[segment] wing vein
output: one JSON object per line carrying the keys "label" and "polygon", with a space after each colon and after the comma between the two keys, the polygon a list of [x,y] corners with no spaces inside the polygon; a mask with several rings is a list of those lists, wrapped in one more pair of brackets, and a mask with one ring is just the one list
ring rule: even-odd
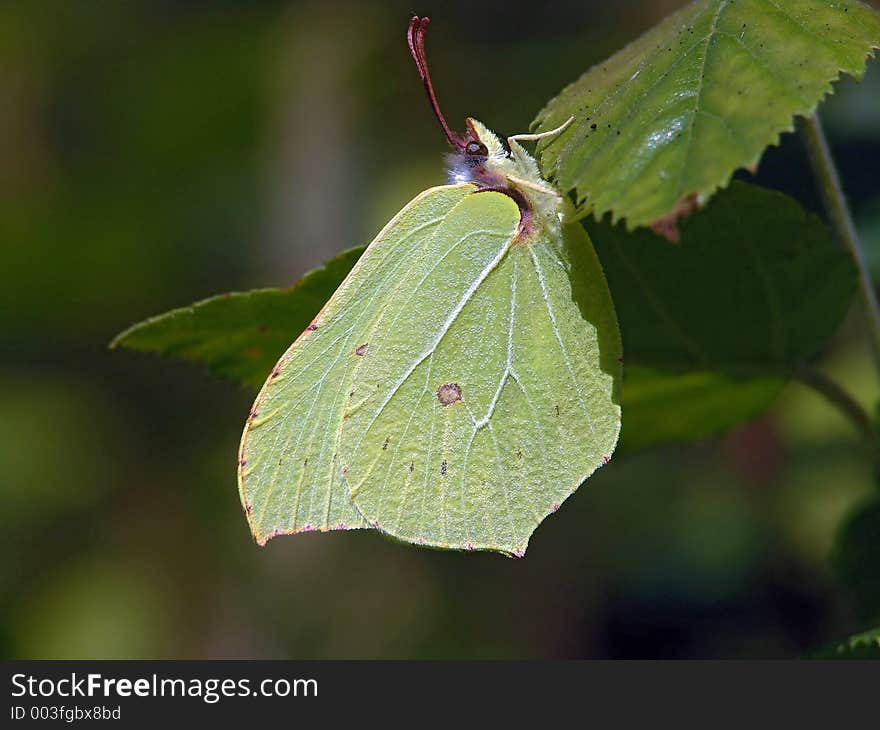
{"label": "wing vein", "polygon": [[591,433],[595,433],[590,414],[583,397],[566,349],[562,339],[549,297],[543,272],[534,249],[530,246],[529,251],[540,285],[543,300],[546,306],[556,340],[558,344],[566,367],[573,383],[575,392],[586,417]]}
{"label": "wing vein", "polygon": [[[366,435],[384,411],[390,401],[415,370],[421,364],[436,351],[437,347],[446,335],[476,291],[485,280],[497,267],[507,253],[513,240],[512,236],[507,236],[503,245],[495,256],[484,268],[447,317],[438,334],[431,343],[406,370],[404,374],[388,392],[370,422],[364,430],[356,448],[359,450]],[[463,237],[443,255],[443,259],[447,256],[465,240],[473,235],[485,233],[493,233],[497,236],[497,232],[480,230],[472,232]],[[413,293],[418,290],[440,262],[438,261],[422,279],[416,287]],[[401,313],[406,305],[400,308]]]}

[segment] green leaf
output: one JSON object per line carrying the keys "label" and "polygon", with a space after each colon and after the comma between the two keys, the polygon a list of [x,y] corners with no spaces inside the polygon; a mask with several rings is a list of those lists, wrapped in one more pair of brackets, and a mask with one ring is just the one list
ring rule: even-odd
{"label": "green leaf", "polygon": [[641,449],[663,443],[699,440],[711,436],[757,416],[773,402],[785,384],[785,378],[775,376],[738,378],[720,372],[704,371],[673,373],[626,364],[622,394],[623,424],[619,449],[625,451]]}
{"label": "green leaf", "polygon": [[599,262],[581,226],[538,225],[531,233],[520,232],[520,209],[510,196],[460,185],[432,189],[413,200],[377,237],[311,326],[284,355],[259,394],[242,438],[240,490],[254,534],[260,543],[277,534],[352,526],[362,514],[369,525],[399,539],[429,546],[522,555],[533,529],[612,455],[619,431],[620,340],[614,310]]}
{"label": "green leaf", "polygon": [[819,659],[880,659],[880,628],[875,628],[849,637],[842,641],[815,652],[810,658]]}
{"label": "green leaf", "polygon": [[749,184],[735,183],[708,206],[683,223],[681,245],[670,244],[644,228],[629,234],[621,227],[589,220],[585,224],[602,262],[613,293],[624,338],[626,363],[673,371],[721,371],[735,376],[776,374],[785,376],[800,362],[815,353],[835,330],[847,311],[856,285],[856,270],[849,257],[835,243],[826,225],[785,195]]}
{"label": "green leaf", "polygon": [[212,373],[258,389],[281,354],[295,337],[306,328],[361,255],[365,247],[356,247],[343,252],[321,267],[309,272],[293,287],[286,289],[265,289],[220,295],[151,318],[133,326],[116,337],[110,346],[155,353],[203,364]]}
{"label": "green leaf", "polygon": [[675,213],[681,203],[694,194],[704,199],[726,183],[737,168],[756,164],[766,146],[776,143],[781,132],[793,130],[793,116],[812,114],[841,71],[861,78],[870,49],[880,47],[880,15],[861,3],[816,0],[698,0],[679,11],[566,88],[539,113],[534,124],[540,132],[553,129],[573,116],[576,121],[560,135],[539,145],[543,170],[562,190],[574,192],[578,205],[590,208],[598,218],[610,211],[614,222],[624,218],[629,228],[647,225]]}
{"label": "green leaf", "polygon": [[880,620],[880,499],[875,498],[860,507],[846,519],[837,534],[831,560],[838,579],[853,599],[858,615],[866,620]]}
{"label": "green leaf", "polygon": [[628,234],[622,226],[589,220],[584,223],[600,256],[614,299],[624,341],[623,445],[631,449],[665,441],[701,438],[756,415],[771,403],[794,368],[817,351],[835,331],[849,307],[856,284],[856,269],[847,255],[835,244],[825,224],[785,195],[742,183],[735,183],[683,224],[681,245],[672,245],[644,228]]}

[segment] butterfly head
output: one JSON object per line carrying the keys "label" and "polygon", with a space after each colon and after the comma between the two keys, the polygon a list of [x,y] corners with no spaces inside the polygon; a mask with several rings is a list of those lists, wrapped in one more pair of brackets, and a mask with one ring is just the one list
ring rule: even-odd
{"label": "butterfly head", "polygon": [[504,184],[504,178],[500,173],[508,159],[509,152],[499,137],[480,122],[469,117],[466,121],[467,132],[463,136],[461,147],[457,146],[447,157],[450,184],[472,182],[484,187],[500,186]]}
{"label": "butterfly head", "polygon": [[561,198],[542,180],[537,163],[516,140],[537,139],[537,135],[518,135],[508,138],[508,144],[479,121],[469,117],[465,123],[465,131],[460,133],[450,128],[440,108],[430,76],[425,49],[425,40],[429,19],[416,16],[410,22],[407,35],[408,45],[433,111],[453,151],[448,157],[449,181],[454,184],[473,183],[484,189],[493,189],[508,194],[516,200],[524,216],[531,216],[534,211],[539,217],[556,222]]}

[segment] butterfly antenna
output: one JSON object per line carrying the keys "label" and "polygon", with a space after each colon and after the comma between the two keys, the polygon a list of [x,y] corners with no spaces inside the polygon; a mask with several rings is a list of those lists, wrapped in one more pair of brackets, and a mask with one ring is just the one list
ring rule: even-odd
{"label": "butterfly antenna", "polygon": [[425,37],[430,20],[428,17],[421,18],[414,16],[410,22],[407,35],[409,49],[418,71],[434,113],[439,122],[450,145],[458,149],[463,149],[465,143],[462,137],[451,129],[447,123],[440,109],[433,87],[428,66],[425,49]]}

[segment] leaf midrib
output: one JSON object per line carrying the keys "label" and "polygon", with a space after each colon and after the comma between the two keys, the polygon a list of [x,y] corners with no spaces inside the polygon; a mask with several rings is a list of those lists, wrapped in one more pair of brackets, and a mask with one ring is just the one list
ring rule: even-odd
{"label": "leaf midrib", "polygon": [[705,37],[705,51],[700,69],[699,80],[695,97],[695,104],[687,130],[687,137],[684,143],[684,153],[676,187],[676,197],[682,197],[684,186],[684,178],[688,168],[692,148],[694,126],[697,116],[700,112],[705,76],[705,72],[712,44],[721,14],[728,4],[728,0],[721,0]]}

